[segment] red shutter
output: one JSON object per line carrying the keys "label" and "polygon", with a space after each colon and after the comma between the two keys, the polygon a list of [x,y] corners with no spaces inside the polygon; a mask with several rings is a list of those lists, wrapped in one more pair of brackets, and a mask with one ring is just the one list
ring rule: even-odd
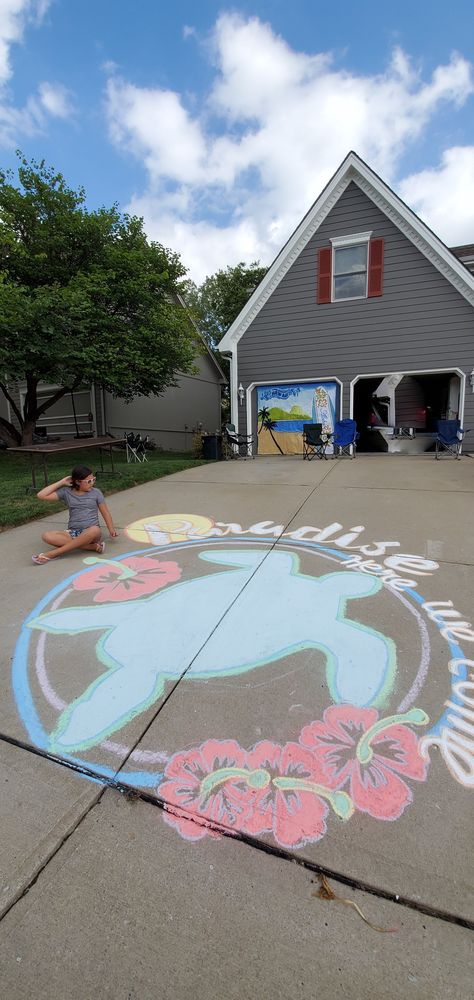
{"label": "red shutter", "polygon": [[317,304],[331,303],[331,292],[332,276],[331,272],[332,260],[332,247],[318,249],[318,265],[317,288]]}
{"label": "red shutter", "polygon": [[384,247],[384,238],[379,238],[370,240],[369,247],[368,282],[368,297],[382,296],[383,292]]}

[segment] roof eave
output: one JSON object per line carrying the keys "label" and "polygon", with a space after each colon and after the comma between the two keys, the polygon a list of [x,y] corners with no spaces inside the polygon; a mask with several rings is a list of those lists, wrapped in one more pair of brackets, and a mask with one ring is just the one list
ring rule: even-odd
{"label": "roof eave", "polygon": [[376,203],[449,281],[474,305],[474,277],[464,265],[436,235],[385,183],[355,152],[351,150],[275,259],[264,278],[237,317],[219,344],[220,352],[233,351],[240,339],[307,243],[318,229],[349,183],[353,180]]}

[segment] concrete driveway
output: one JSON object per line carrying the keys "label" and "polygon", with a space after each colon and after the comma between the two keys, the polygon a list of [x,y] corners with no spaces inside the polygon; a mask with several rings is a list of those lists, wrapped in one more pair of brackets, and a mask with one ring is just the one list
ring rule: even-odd
{"label": "concrete driveway", "polygon": [[[76,554],[37,568],[29,562],[44,528],[66,523],[62,515],[6,532],[0,537],[5,584],[0,620],[2,643],[0,753],[3,795],[1,960],[8,997],[112,998],[221,1000],[226,998],[457,997],[470,996],[468,959],[474,926],[472,799],[474,792],[474,461],[375,455],[348,460],[306,462],[288,457],[215,463],[114,495],[108,501],[121,532],[100,560]],[[320,898],[322,872],[337,899]]]}

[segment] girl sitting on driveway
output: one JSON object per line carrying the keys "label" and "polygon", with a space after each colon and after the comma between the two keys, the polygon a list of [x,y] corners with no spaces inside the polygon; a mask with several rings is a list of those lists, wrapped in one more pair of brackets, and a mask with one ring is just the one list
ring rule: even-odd
{"label": "girl sitting on driveway", "polygon": [[32,561],[37,565],[42,565],[54,558],[76,549],[84,549],[102,554],[105,549],[105,542],[101,540],[101,529],[99,523],[99,510],[105,522],[111,538],[117,537],[118,533],[114,526],[111,514],[101,491],[95,487],[95,476],[87,466],[77,466],[72,471],[71,475],[43,488],[37,495],[38,499],[46,501],[62,501],[69,509],[68,530],[47,531],[42,534],[42,541],[56,548],[50,551],[32,556]]}

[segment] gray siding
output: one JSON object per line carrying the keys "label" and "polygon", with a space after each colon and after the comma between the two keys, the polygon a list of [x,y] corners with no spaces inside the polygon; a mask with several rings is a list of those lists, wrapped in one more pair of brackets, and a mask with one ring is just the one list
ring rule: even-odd
{"label": "gray siding", "polygon": [[[335,376],[343,382],[344,417],[349,415],[349,383],[357,374],[364,374],[460,367],[468,376],[474,365],[474,309],[355,183],[351,183],[242,337],[238,346],[238,379],[245,387],[254,382]],[[317,249],[330,245],[330,238],[372,230],[372,238],[385,237],[384,292],[382,297],[316,305]],[[467,379],[464,425],[474,428],[474,398]],[[244,405],[239,410],[240,428],[244,430],[246,415]],[[472,448],[474,444],[474,430],[465,441]]]}
{"label": "gray siding", "polygon": [[[44,413],[39,417],[36,427],[45,429],[50,437],[73,438],[76,430],[71,394],[67,393]],[[74,394],[74,402],[79,430],[82,434],[95,430],[95,423],[93,399],[91,388],[77,390]],[[22,394],[26,389],[26,382],[18,382],[9,384],[9,393],[21,412],[23,408],[23,401]],[[18,429],[20,425],[12,408],[9,409],[5,397],[1,393],[3,404],[0,400],[0,413]],[[56,387],[46,389],[45,383],[38,383],[38,403],[44,402],[44,393],[51,397]],[[92,412],[92,423],[88,418]]]}
{"label": "gray siding", "polygon": [[221,386],[219,372],[207,353],[197,357],[195,362],[199,372],[194,375],[180,375],[177,380],[177,386],[166,391],[160,396],[138,396],[128,404],[105,393],[105,418],[107,431],[118,437],[129,431],[150,436],[160,446],[166,450],[182,451],[193,450],[193,430],[201,425],[203,430],[213,433],[221,427]]}
{"label": "gray siding", "polygon": [[[75,403],[80,432],[92,430],[99,435],[108,432],[120,438],[127,431],[148,435],[166,450],[185,451],[193,449],[192,431],[201,424],[203,430],[213,433],[221,427],[221,386],[224,381],[208,352],[196,356],[195,364],[198,370],[196,374],[178,376],[176,387],[168,390],[161,396],[137,396],[128,404],[95,386],[75,393]],[[70,394],[67,394],[38,420],[38,426],[45,426],[49,435],[67,438],[75,436],[75,427]],[[10,385],[11,396],[20,405],[21,383]],[[0,414],[10,420],[7,403],[4,396],[0,394]],[[90,410],[93,415],[92,427],[86,416]],[[11,416],[16,426],[18,422],[12,411]],[[45,387],[40,383],[40,390]]]}

